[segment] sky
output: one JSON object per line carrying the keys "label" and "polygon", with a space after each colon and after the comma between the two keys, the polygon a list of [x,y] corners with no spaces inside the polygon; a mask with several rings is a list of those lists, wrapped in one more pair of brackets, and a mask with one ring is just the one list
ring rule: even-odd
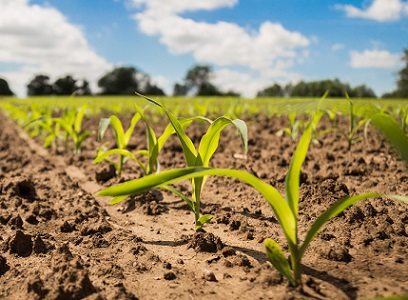
{"label": "sky", "polygon": [[365,84],[372,88],[378,96],[394,90],[399,70],[404,66],[401,60],[404,49],[408,48],[408,0],[331,0],[321,1],[299,0],[100,0],[0,0],[0,77],[7,80],[13,92],[23,98],[26,94],[26,85],[38,74],[49,75],[52,82],[63,76],[70,75],[77,79],[85,79],[90,82],[93,92],[97,92],[97,80],[117,66],[132,66],[149,75],[154,83],[170,95],[176,82],[182,83],[187,71],[195,65],[210,65],[214,71],[212,82],[223,91],[233,90],[246,97],[254,97],[257,92],[275,83],[282,84],[337,78],[353,86]]}

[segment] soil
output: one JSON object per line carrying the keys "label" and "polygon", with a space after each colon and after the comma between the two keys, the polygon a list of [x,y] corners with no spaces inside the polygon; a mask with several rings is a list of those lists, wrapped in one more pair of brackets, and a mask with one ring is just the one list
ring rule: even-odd
{"label": "soil", "polygon": [[[96,140],[97,125],[101,116],[86,119],[84,126],[92,131],[80,155],[60,154],[42,148],[41,144],[32,140],[0,112],[0,299],[315,299],[364,299],[376,297],[408,294],[408,206],[388,199],[371,199],[358,203],[330,221],[311,244],[303,259],[302,288],[292,288],[268,261],[262,243],[265,238],[272,237],[287,251],[284,237],[269,205],[257,191],[240,181],[224,177],[209,177],[204,190],[202,213],[214,214],[213,220],[204,226],[205,232],[194,233],[193,215],[184,202],[172,194],[160,190],[137,196],[116,205],[108,205],[109,199],[95,197],[95,192],[106,186],[143,176],[140,167],[128,161],[120,178],[107,164],[92,165],[95,149],[100,145]],[[322,211],[343,196],[372,191],[388,194],[408,195],[408,169],[385,141],[371,127],[368,139],[355,144],[349,152],[344,136],[337,132],[322,133],[311,145],[301,174],[301,197],[299,205],[299,236],[302,241],[311,224]],[[249,127],[249,149],[247,157],[243,157],[239,139],[232,127],[226,129],[221,138],[220,146],[212,160],[212,166],[247,170],[284,193],[284,179],[297,142],[286,135],[277,135],[278,131],[288,124],[286,118],[253,116],[245,119]],[[161,169],[185,166],[179,142],[172,136],[160,153]],[[138,126],[131,140],[131,150],[145,148],[144,126]],[[197,142],[205,130],[205,126],[194,125],[186,131]],[[323,118],[319,126],[320,131],[331,127],[329,120]],[[113,147],[113,133],[109,131],[103,140]],[[186,192],[190,191],[189,181],[176,184]],[[338,116],[341,129],[347,131],[347,120]],[[161,132],[163,125],[155,125],[155,132]],[[121,118],[129,123],[130,116]]]}

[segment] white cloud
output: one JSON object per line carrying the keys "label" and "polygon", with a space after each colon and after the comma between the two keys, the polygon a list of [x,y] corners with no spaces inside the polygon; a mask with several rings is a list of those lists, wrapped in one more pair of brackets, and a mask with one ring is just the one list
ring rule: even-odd
{"label": "white cloud", "polygon": [[[239,1],[235,0],[201,0],[197,1],[183,0],[169,0],[165,2],[158,0],[132,0],[138,6],[144,8],[133,16],[141,31],[146,34],[159,36],[160,42],[166,46],[170,52],[176,55],[181,54],[191,54],[198,63],[206,63],[225,68],[222,72],[218,72],[218,76],[225,74],[226,67],[237,67],[246,68],[248,72],[255,72],[256,76],[265,79],[262,74],[279,72],[286,75],[285,70],[292,66],[294,62],[302,63],[303,59],[308,56],[308,51],[299,51],[310,45],[311,40],[298,32],[285,29],[281,24],[267,21],[261,24],[258,30],[247,29],[236,24],[222,21],[214,23],[200,22],[180,16],[179,12],[198,10],[212,10],[223,7],[231,7]],[[228,75],[217,79],[223,88],[237,90],[242,88],[241,83],[231,75],[228,83]],[[241,74],[237,75],[246,83],[250,80]],[[264,81],[268,84],[275,80],[273,76]],[[251,78],[254,82],[258,79]]]}
{"label": "white cloud", "polygon": [[269,69],[262,72],[248,72],[238,71],[228,68],[222,68],[214,72],[215,77],[213,81],[215,85],[220,87],[223,92],[231,91],[239,92],[242,96],[250,98],[255,96],[258,91],[262,90],[266,87],[271,85],[272,81],[284,85],[290,82],[298,82],[301,78],[300,74],[293,73],[278,69]]}
{"label": "white cloud", "polygon": [[394,54],[384,50],[366,50],[361,53],[354,51],[350,51],[350,55],[351,61],[350,60],[351,67],[356,68],[380,68],[389,69],[393,68],[397,66],[401,63],[401,54]]}
{"label": "white cloud", "polygon": [[365,9],[360,9],[352,5],[336,5],[335,8],[340,10],[344,10],[347,16],[351,18],[361,18],[370,19],[381,22],[390,21],[394,21],[398,20],[403,16],[408,14],[408,3],[400,0],[374,0],[370,6]]}
{"label": "white cloud", "polygon": [[112,66],[96,53],[88,44],[80,28],[72,24],[57,10],[50,6],[30,5],[28,0],[2,0],[0,4],[1,15],[0,20],[0,64],[5,63],[21,66],[17,70],[2,72],[0,67],[0,74],[10,80],[11,87],[20,97],[26,93],[26,85],[33,76],[39,73],[48,75],[53,78],[69,74],[94,82]]}
{"label": "white cloud", "polygon": [[151,83],[163,89],[166,94],[171,95],[173,91],[172,88],[172,87],[169,81],[165,76],[161,75],[151,76]]}

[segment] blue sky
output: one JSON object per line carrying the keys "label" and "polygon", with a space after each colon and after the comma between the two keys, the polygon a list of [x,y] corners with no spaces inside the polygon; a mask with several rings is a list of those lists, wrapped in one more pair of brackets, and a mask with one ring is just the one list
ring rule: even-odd
{"label": "blue sky", "polygon": [[292,82],[337,78],[354,86],[364,83],[373,88],[378,95],[394,90],[398,70],[402,68],[401,57],[404,49],[408,47],[408,0],[329,0],[325,1],[295,0],[105,0],[92,1],[82,0],[0,0],[0,76],[8,81],[13,91],[20,96],[25,96],[27,83],[37,74],[48,74],[52,81],[67,74],[90,81],[95,93],[97,79],[114,67],[119,65],[134,66],[151,76],[152,80],[170,94],[174,83],[182,81],[188,69],[197,64],[210,64],[214,71],[213,82],[223,90],[234,90],[251,98],[260,90],[276,82],[283,85]]}

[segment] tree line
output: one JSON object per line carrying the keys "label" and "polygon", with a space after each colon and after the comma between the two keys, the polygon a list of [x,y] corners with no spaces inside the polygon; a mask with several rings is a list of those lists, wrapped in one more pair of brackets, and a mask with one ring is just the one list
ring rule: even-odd
{"label": "tree line", "polygon": [[[359,98],[376,98],[377,96],[372,89],[364,84],[352,87],[348,83],[344,83],[337,79],[325,79],[327,80],[311,81],[307,82],[301,81],[296,84],[289,84],[282,86],[277,83],[270,85],[257,93],[257,97],[320,97],[329,89],[329,97],[344,97],[346,91],[350,97]],[[115,68],[104,75],[96,82],[100,90],[99,95],[134,95],[135,90],[146,95],[157,96],[166,94],[160,87],[152,83],[150,76],[136,68],[131,66],[121,66]],[[188,70],[182,82],[175,83],[173,90],[173,96],[240,96],[240,94],[233,91],[223,92],[211,82],[213,78],[213,71],[210,65],[196,65]],[[77,79],[70,75],[59,78],[53,82],[50,81],[50,77],[43,74],[38,74],[27,85],[27,96],[65,95],[93,95],[88,81]],[[398,73],[397,87],[395,91],[382,95],[381,98],[408,98],[408,49],[404,49],[404,54],[402,59],[405,65]],[[0,95],[6,96],[10,96],[14,95],[5,79],[0,78]]]}

